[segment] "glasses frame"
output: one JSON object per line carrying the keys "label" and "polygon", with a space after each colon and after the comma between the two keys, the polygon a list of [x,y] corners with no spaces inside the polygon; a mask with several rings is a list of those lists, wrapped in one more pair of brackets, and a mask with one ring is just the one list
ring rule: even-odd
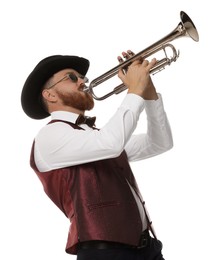
{"label": "glasses frame", "polygon": [[70,72],[61,79],[52,85],[46,88],[46,89],[50,89],[59,83],[67,79],[70,79],[73,83],[77,83],[78,82],[78,78],[82,79],[85,82],[83,83],[88,83],[89,81],[89,79],[85,76],[78,74],[80,75],[76,75],[74,72]]}

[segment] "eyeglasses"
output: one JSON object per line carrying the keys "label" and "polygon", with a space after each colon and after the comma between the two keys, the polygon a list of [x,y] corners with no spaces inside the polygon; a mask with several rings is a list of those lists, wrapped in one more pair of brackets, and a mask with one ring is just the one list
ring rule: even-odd
{"label": "eyeglasses", "polygon": [[47,89],[49,89],[53,87],[59,83],[67,79],[70,79],[73,83],[77,83],[78,82],[78,78],[82,79],[84,82],[84,83],[88,83],[89,81],[89,79],[85,76],[78,74],[80,75],[76,75],[76,74],[72,72],[68,74],[54,84],[48,87]]}

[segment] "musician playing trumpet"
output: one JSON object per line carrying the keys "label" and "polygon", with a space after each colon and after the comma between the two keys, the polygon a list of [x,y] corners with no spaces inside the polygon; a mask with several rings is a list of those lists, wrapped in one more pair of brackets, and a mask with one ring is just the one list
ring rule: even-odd
{"label": "musician playing trumpet", "polygon": [[[77,255],[77,260],[98,259],[105,260],[109,259],[130,260],[134,259],[157,260],[164,259],[162,253],[162,243],[156,236],[139,189],[130,166],[130,162],[147,159],[165,152],[172,148],[173,144],[170,126],[164,108],[161,94],[158,94],[149,73],[156,63],[155,58],[150,61],[138,59],[132,62],[126,70],[120,69],[118,76],[129,89],[116,111],[103,127],[96,126],[95,118],[86,117],[86,112],[94,108],[94,100],[90,93],[82,91],[88,80],[86,76],[89,66],[89,60],[76,56],[54,55],[41,60],[27,78],[22,91],[21,100],[24,112],[32,119],[42,119],[50,117],[49,123],[42,128],[34,138],[30,159],[31,166],[39,178],[47,195],[65,215],[70,220],[70,225],[66,247],[66,253]],[[134,133],[141,114],[146,112],[147,118],[147,131],[136,135]],[[119,63],[134,54],[130,51],[122,53],[123,57],[118,57]],[[144,166],[139,174],[143,174],[143,182],[147,173]],[[52,232],[51,237],[56,232]]]}

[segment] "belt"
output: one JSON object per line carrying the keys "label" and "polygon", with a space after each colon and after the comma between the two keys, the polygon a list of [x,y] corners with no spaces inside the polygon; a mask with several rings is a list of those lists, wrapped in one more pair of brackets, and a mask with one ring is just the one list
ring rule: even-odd
{"label": "belt", "polygon": [[124,249],[139,249],[147,247],[149,245],[150,237],[148,230],[144,230],[146,231],[142,232],[138,246],[134,246],[116,242],[101,241],[95,240],[90,241],[80,242],[78,246],[79,249]]}

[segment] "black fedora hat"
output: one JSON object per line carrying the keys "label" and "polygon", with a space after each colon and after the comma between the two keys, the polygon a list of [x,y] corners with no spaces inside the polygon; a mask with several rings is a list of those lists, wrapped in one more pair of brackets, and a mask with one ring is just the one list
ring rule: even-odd
{"label": "black fedora hat", "polygon": [[21,95],[21,104],[24,111],[28,116],[34,119],[42,119],[48,117],[49,113],[44,109],[40,101],[42,87],[51,76],[61,70],[68,68],[74,69],[75,70],[82,75],[86,75],[89,67],[89,61],[84,58],[76,56],[58,55],[53,55],[41,60],[30,74],[26,80],[23,87]]}

